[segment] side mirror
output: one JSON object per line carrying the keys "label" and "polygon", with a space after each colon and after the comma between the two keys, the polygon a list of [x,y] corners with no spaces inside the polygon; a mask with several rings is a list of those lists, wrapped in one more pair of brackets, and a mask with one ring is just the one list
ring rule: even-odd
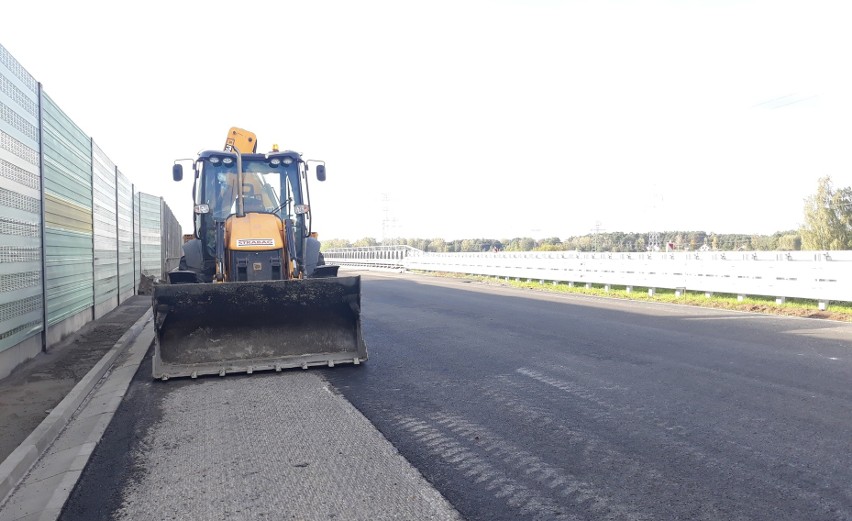
{"label": "side mirror", "polygon": [[319,164],[321,165],[317,165],[316,170],[316,174],[317,180],[321,182],[326,180],[326,178],[325,165]]}
{"label": "side mirror", "polygon": [[183,172],[182,165],[180,164],[174,164],[173,167],[173,177],[174,181],[181,181],[183,177]]}

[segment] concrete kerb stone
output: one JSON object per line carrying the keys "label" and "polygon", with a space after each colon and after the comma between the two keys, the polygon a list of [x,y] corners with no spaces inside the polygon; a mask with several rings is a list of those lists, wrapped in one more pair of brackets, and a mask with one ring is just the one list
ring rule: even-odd
{"label": "concrete kerb stone", "polygon": [[6,502],[9,496],[41,456],[51,445],[67,424],[71,417],[110,368],[118,356],[136,339],[152,316],[150,308],[131,328],[127,330],[108,352],[104,356],[34,430],[0,465],[0,505]]}
{"label": "concrete kerb stone", "polygon": [[41,521],[54,521],[59,518],[69,495],[79,479],[87,463],[89,458],[96,447],[96,443],[85,443],[80,449],[69,470],[65,475],[38,519]]}

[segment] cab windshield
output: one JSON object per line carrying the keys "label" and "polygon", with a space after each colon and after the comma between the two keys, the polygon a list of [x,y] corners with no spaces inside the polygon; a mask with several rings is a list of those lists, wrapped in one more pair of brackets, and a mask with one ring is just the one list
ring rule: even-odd
{"label": "cab windshield", "polygon": [[[298,164],[273,166],[264,160],[248,160],[244,158],[242,162],[243,170],[243,181],[242,190],[245,212],[272,213],[283,219],[295,217],[295,205],[302,204],[302,196],[298,186]],[[239,177],[234,163],[226,165],[221,162],[213,163],[206,159],[202,164],[203,172],[202,177],[204,186],[201,191],[201,203],[207,204],[214,221],[222,221],[237,213],[237,198],[239,191]]]}

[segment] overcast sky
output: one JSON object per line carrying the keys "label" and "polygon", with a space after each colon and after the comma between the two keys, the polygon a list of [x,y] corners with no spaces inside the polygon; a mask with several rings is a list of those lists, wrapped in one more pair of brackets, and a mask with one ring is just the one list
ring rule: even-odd
{"label": "overcast sky", "polygon": [[513,1],[395,1],[107,2],[30,1],[3,2],[0,41],[74,120],[142,191],[163,196],[188,233],[191,229],[191,181],[171,181],[172,161],[222,146],[230,125],[256,131],[261,150],[275,144],[327,162],[328,181],[310,185],[314,222],[321,239],[393,236],[459,238],[563,237],[588,233],[596,227],[606,231],[697,230],[720,233],[771,233],[800,226],[804,198],[816,191],[818,177],[830,175],[838,186],[852,186],[852,5],[844,1]]}

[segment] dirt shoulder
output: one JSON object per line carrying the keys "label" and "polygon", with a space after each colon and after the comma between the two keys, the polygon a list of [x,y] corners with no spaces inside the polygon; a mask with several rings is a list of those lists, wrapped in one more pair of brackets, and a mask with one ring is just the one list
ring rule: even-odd
{"label": "dirt shoulder", "polygon": [[79,331],[58,345],[16,368],[8,377],[0,381],[0,461],[4,460],[44,419],[49,413],[112,347],[129,328],[151,307],[151,296],[134,296],[103,317],[86,325]]}

